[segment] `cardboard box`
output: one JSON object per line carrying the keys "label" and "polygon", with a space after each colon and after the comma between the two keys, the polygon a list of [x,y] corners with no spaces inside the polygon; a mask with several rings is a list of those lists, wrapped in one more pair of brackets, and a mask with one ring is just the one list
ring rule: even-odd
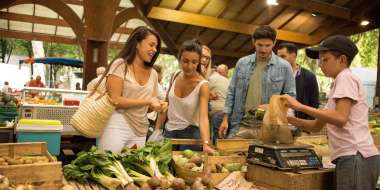
{"label": "cardboard box", "polygon": [[296,173],[292,172],[281,171],[276,169],[268,168],[263,166],[251,164],[248,166],[247,177],[248,181],[254,182],[254,184],[265,187],[272,190],[328,190],[333,188],[333,169],[309,170],[302,170]]}

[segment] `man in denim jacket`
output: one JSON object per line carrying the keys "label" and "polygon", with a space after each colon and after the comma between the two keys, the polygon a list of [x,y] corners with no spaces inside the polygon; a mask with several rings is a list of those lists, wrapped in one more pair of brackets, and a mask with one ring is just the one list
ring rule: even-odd
{"label": "man in denim jacket", "polygon": [[271,96],[281,94],[288,94],[294,97],[296,96],[295,82],[290,65],[283,59],[274,54],[272,50],[275,44],[277,32],[269,26],[259,26],[253,34],[253,44],[256,51],[255,53],[242,58],[237,62],[234,73],[230,82],[225,103],[223,120],[219,129],[219,137],[226,137],[228,130],[228,137],[233,137],[243,117],[246,112],[251,109],[255,109],[263,104],[268,104]]}

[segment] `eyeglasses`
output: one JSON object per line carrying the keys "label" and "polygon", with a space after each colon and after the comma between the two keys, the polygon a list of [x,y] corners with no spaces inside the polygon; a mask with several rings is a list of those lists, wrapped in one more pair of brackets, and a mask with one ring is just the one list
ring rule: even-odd
{"label": "eyeglasses", "polygon": [[212,59],[210,58],[212,57],[203,55],[202,54],[201,59],[206,59],[204,60],[210,61]]}

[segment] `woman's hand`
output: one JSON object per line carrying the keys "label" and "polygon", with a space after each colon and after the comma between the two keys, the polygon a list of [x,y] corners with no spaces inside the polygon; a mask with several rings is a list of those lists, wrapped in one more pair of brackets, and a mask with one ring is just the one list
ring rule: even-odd
{"label": "woman's hand", "polygon": [[154,98],[151,100],[150,106],[149,104],[149,107],[152,111],[161,112],[162,108],[162,106],[159,100],[158,100]]}
{"label": "woman's hand", "polygon": [[213,155],[215,154],[213,153],[217,152],[207,144],[203,144],[203,152]]}
{"label": "woman's hand", "polygon": [[295,110],[300,111],[300,108],[301,110],[303,105],[294,98],[286,94],[284,95],[282,95],[281,99],[284,100],[285,105],[286,105],[291,108]]}
{"label": "woman's hand", "polygon": [[161,108],[161,112],[166,112],[168,108],[168,102],[160,100]]}

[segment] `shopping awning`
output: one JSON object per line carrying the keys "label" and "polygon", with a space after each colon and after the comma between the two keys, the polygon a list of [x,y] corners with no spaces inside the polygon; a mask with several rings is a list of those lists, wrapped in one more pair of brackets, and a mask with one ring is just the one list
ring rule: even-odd
{"label": "shopping awning", "polygon": [[29,64],[36,63],[40,63],[54,65],[61,65],[74,67],[81,68],[83,67],[83,61],[76,59],[62,58],[58,58],[48,57],[46,58],[31,58],[19,61],[20,64],[24,63]]}

